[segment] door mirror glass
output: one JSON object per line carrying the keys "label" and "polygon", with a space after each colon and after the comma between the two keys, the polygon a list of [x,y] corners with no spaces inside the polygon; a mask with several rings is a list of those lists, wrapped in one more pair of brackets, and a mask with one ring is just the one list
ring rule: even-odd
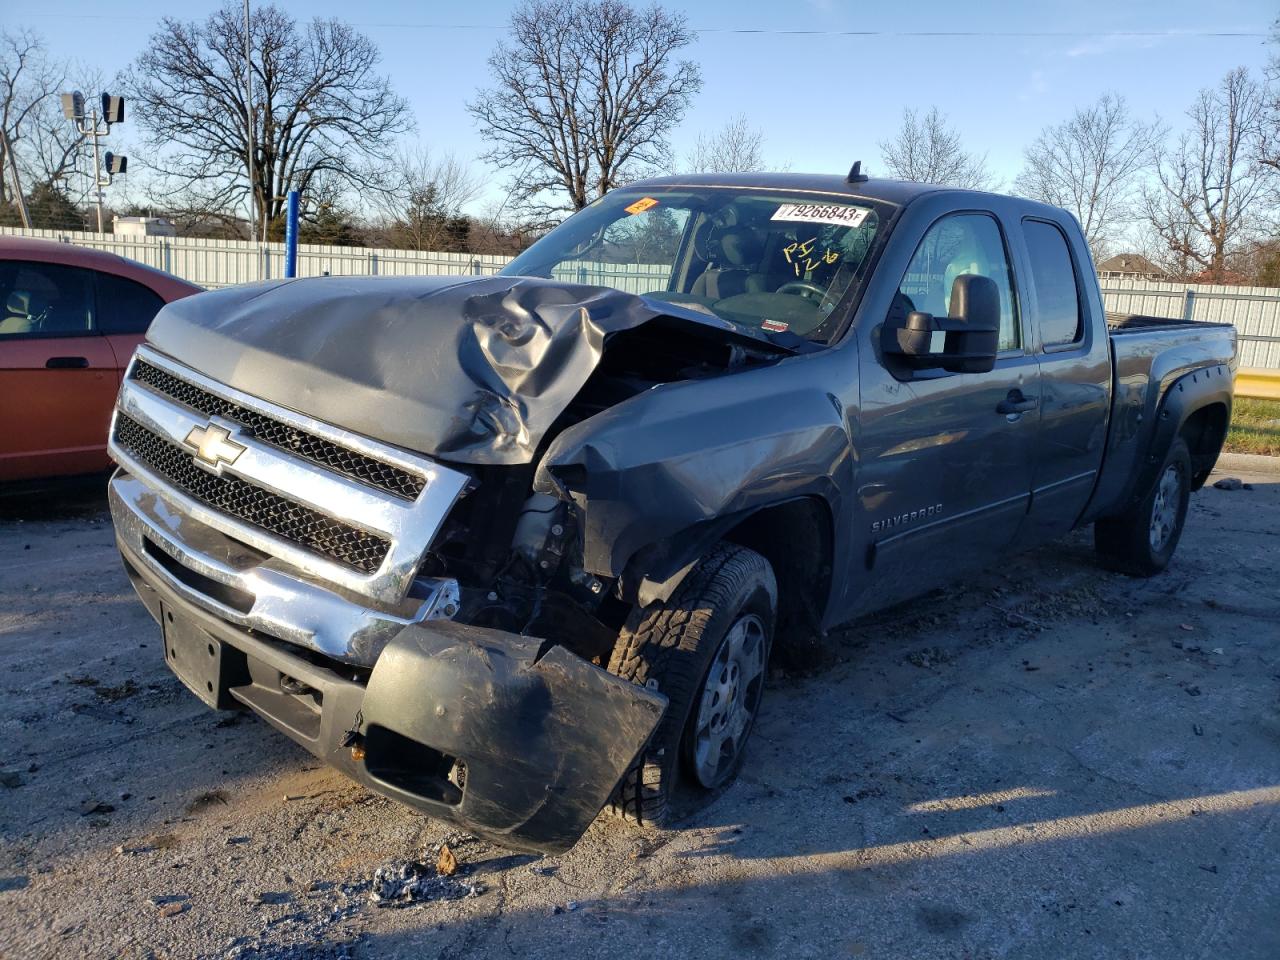
{"label": "door mirror glass", "polygon": [[998,349],[1000,326],[1000,296],[996,283],[988,277],[972,274],[963,274],[955,278],[951,288],[949,317],[938,317],[919,310],[891,315],[882,328],[882,349],[887,359],[912,370],[937,369],[958,373],[987,372],[993,368]]}

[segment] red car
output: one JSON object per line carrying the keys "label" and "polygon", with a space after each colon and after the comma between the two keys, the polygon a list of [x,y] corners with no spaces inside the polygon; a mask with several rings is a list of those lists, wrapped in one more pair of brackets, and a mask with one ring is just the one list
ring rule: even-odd
{"label": "red car", "polygon": [[106,471],[110,465],[106,450],[109,421],[123,371],[157,311],[166,303],[202,291],[197,285],[116,255],[68,244],[15,237],[0,237],[0,485]]}

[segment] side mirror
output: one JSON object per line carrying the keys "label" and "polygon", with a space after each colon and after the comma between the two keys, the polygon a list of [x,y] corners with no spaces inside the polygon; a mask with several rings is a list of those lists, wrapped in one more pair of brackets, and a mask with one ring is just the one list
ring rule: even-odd
{"label": "side mirror", "polygon": [[881,339],[883,353],[901,365],[913,370],[938,369],[958,373],[982,373],[993,369],[997,352],[1000,320],[999,291],[994,281],[984,276],[965,273],[955,279],[951,295],[951,316],[941,318],[919,311],[888,319],[882,327]]}

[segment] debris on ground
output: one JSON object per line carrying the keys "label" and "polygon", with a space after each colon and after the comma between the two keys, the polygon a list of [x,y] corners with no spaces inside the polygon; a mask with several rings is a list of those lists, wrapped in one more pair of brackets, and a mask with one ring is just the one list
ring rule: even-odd
{"label": "debris on ground", "polygon": [[218,805],[229,806],[229,801],[226,792],[220,789],[216,789],[202,792],[191,800],[186,806],[186,814],[191,815],[201,813]]}
{"label": "debris on ground", "polygon": [[182,894],[174,894],[172,895],[159,895],[148,898],[149,902],[158,909],[159,915],[164,918],[169,918],[182,913],[187,910],[190,904],[188,895]]}
{"label": "debris on ground", "polygon": [[79,811],[82,816],[88,816],[94,814],[100,814],[113,812],[116,808],[111,804],[93,799],[88,799],[80,804]]}
{"label": "debris on ground", "polygon": [[20,771],[15,771],[7,770],[5,771],[0,771],[0,785],[10,789],[17,788],[23,785],[24,781]]}
{"label": "debris on ground", "polygon": [[441,876],[450,877],[457,873],[459,865],[455,855],[447,843],[441,845],[436,867],[437,871]]}
{"label": "debris on ground", "polygon": [[93,690],[99,698],[109,702],[118,702],[133,696],[140,689],[132,679],[127,679],[122,683],[114,686],[98,685]]}
{"label": "debris on ground", "polygon": [[387,866],[376,868],[373,877],[371,900],[378,907],[403,907],[426,902],[463,899],[481,895],[487,889],[483,883],[472,883],[454,876],[442,875],[435,867],[420,861],[409,861],[398,866]]}
{"label": "debris on ground", "polygon": [[1244,485],[1242,480],[1234,477],[1223,477],[1215,482],[1213,486],[1217,489],[1229,491],[1235,491],[1243,489]]}

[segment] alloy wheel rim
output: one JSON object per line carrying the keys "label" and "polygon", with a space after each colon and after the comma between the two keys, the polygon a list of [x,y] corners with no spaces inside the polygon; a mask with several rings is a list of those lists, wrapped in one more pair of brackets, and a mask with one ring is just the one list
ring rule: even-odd
{"label": "alloy wheel rim", "polygon": [[1149,543],[1153,551],[1160,552],[1170,540],[1176,527],[1181,497],[1181,475],[1176,465],[1170,464],[1161,475],[1154,498],[1149,535]]}
{"label": "alloy wheel rim", "polygon": [[714,788],[733,767],[742,750],[760,701],[765,669],[766,634],[763,622],[756,614],[744,614],[732,624],[716,651],[699,696],[699,708],[693,732],[693,764],[697,780],[705,787]]}

